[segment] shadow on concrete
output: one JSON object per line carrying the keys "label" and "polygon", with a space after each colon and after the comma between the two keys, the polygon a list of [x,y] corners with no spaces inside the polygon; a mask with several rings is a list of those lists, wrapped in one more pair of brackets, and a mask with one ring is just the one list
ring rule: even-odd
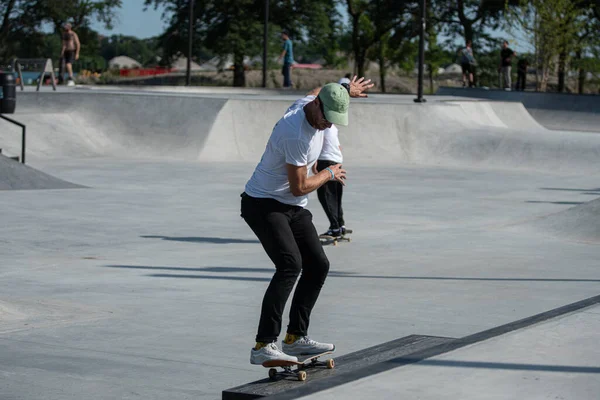
{"label": "shadow on concrete", "polygon": [[164,236],[146,235],[142,235],[141,238],[160,239],[170,241],[176,241],[194,243],[201,243],[224,244],[240,244],[249,243],[256,244],[261,243],[255,239],[241,239],[231,238],[209,237],[174,237]]}
{"label": "shadow on concrete", "polygon": [[581,192],[600,192],[600,188],[587,189],[569,188],[540,188],[540,190],[558,191],[562,191]]}
{"label": "shadow on concrete", "polygon": [[548,204],[567,205],[580,205],[586,203],[584,202],[579,202],[559,201],[526,201],[526,203],[541,203]]}
{"label": "shadow on concrete", "polygon": [[[265,273],[272,274],[275,272],[275,268],[257,268],[235,267],[181,267],[159,266],[146,266],[124,265],[107,265],[104,267],[111,268],[132,269],[155,270],[177,271],[194,272],[230,273],[244,272],[249,273]],[[328,275],[341,276],[354,275],[355,273],[351,272],[335,271],[330,271]],[[181,276],[180,274],[175,276]]]}
{"label": "shadow on concrete", "polygon": [[418,362],[418,364],[411,364],[414,366],[430,366],[447,367],[470,368],[490,369],[511,370],[539,371],[552,372],[575,373],[591,373],[596,374],[600,373],[600,367],[579,366],[557,365],[524,364],[510,363],[486,362],[459,361],[451,360],[437,360],[433,359],[417,360],[413,360],[401,357],[390,362],[405,364],[407,363]]}
{"label": "shadow on concrete", "polygon": [[[329,277],[336,278],[379,279],[415,280],[436,281],[488,281],[511,282],[600,282],[600,279],[552,278],[499,278],[471,277],[409,276],[369,275],[363,275],[350,272],[336,271],[334,270],[329,272]],[[195,268],[187,267],[154,266],[116,265],[106,265],[105,268],[133,269],[157,271],[207,272],[216,273],[237,273],[241,272],[254,273],[263,273],[274,274],[275,268],[254,268],[232,267],[199,267]],[[207,275],[199,274],[189,275],[179,274],[168,274],[153,274],[148,276],[168,278],[204,279],[237,280],[260,281],[270,281],[271,277],[243,277],[227,275]]]}

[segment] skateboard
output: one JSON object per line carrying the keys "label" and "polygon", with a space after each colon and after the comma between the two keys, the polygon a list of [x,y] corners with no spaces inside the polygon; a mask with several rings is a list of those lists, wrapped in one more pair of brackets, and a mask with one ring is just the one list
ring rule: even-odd
{"label": "skateboard", "polygon": [[[278,376],[287,377],[296,377],[298,381],[305,381],[307,377],[305,369],[310,368],[318,367],[320,366],[328,369],[332,369],[336,366],[334,360],[330,358],[325,361],[319,361],[318,358],[333,353],[332,351],[322,353],[313,355],[302,356],[298,356],[299,361],[275,360],[265,361],[262,365],[266,368],[270,368],[268,373],[270,380],[275,380]],[[283,371],[278,371],[276,367],[282,368]]]}
{"label": "skateboard", "polygon": [[346,229],[344,234],[340,237],[336,237],[327,235],[319,235],[319,237],[323,245],[334,244],[332,245],[337,246],[339,240],[340,241],[344,241],[351,242],[351,238],[347,236],[345,236],[354,232],[350,229]]}
{"label": "skateboard", "polygon": [[321,243],[325,245],[332,244],[337,247],[338,242],[343,241],[351,242],[351,238],[347,236],[336,237],[332,236],[324,235],[320,235],[319,237],[321,241]]}

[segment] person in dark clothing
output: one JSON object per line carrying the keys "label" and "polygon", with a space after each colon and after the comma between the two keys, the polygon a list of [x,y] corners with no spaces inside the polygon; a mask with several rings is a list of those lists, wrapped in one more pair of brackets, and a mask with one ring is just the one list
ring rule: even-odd
{"label": "person in dark clothing", "polygon": [[461,59],[460,59],[463,77],[463,87],[467,87],[467,77],[469,87],[474,87],[474,71],[476,64],[473,54],[472,47],[472,43],[470,40],[466,42],[466,48],[461,49],[460,53]]}
{"label": "person in dark clothing", "polygon": [[500,54],[500,64],[498,69],[501,74],[501,87],[507,90],[511,90],[512,86],[511,75],[512,62],[512,58],[518,54],[508,47],[508,41],[503,41],[503,47]]}
{"label": "person in dark clothing", "polygon": [[281,35],[283,42],[284,40],[283,50],[279,58],[279,61],[283,60],[282,74],[284,78],[283,87],[286,88],[290,88],[294,85],[291,80],[291,69],[294,62],[293,49],[293,45],[291,40],[287,31],[283,31]]}
{"label": "person in dark clothing", "polygon": [[516,90],[519,91],[524,91],[526,87],[526,77],[527,71],[529,64],[527,60],[525,59],[520,59],[517,65],[517,77]]}

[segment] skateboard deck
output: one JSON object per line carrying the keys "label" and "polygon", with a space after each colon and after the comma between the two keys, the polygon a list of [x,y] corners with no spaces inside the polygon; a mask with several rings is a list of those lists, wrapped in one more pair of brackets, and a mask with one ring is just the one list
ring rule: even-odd
{"label": "skateboard deck", "polygon": [[[319,361],[318,358],[333,353],[333,350],[319,354],[302,356],[298,356],[299,361],[275,360],[266,361],[262,365],[266,368],[270,368],[268,373],[270,380],[275,380],[278,376],[285,377],[295,377],[300,381],[305,381],[307,377],[305,369],[310,368],[318,367],[320,366],[328,369],[332,369],[336,366],[334,360],[330,358],[324,361]],[[283,371],[279,371],[275,368],[280,367]]]}
{"label": "skateboard deck", "polygon": [[337,247],[338,242],[343,241],[351,242],[351,238],[347,236],[336,237],[327,235],[320,235],[319,238],[323,244],[327,245],[328,244],[332,244]]}

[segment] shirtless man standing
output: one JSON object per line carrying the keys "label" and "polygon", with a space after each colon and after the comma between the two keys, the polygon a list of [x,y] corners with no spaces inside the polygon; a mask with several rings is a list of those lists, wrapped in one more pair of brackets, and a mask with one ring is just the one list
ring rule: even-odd
{"label": "shirtless man standing", "polygon": [[64,27],[64,31],[62,37],[62,42],[61,57],[64,61],[68,74],[69,74],[68,83],[69,86],[73,86],[75,84],[73,78],[73,70],[72,65],[74,61],[79,59],[80,46],[80,42],[78,36],[72,29],[71,24],[67,23]]}

